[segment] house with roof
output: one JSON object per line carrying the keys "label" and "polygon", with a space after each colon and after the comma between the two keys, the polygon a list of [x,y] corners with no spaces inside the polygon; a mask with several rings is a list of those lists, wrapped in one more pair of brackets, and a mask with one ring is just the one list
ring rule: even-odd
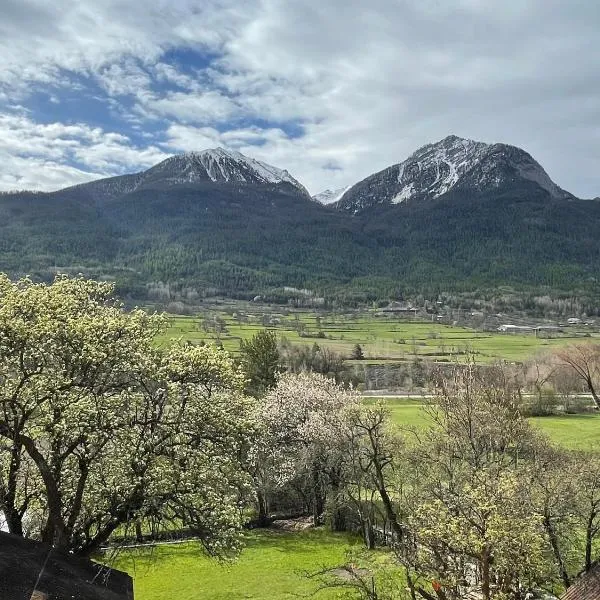
{"label": "house with roof", "polygon": [[600,563],[596,563],[590,570],[580,575],[561,597],[560,600],[600,600]]}

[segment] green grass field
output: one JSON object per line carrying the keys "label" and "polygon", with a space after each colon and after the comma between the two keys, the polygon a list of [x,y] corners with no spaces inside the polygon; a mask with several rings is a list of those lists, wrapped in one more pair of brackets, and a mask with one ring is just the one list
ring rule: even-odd
{"label": "green grass field", "polygon": [[318,583],[305,577],[305,573],[315,572],[325,567],[332,567],[345,563],[345,554],[352,544],[360,543],[357,539],[346,535],[332,534],[324,530],[308,530],[301,532],[279,532],[268,530],[257,530],[247,534],[246,547],[237,561],[223,564],[206,557],[196,543],[158,546],[152,550],[130,551],[120,555],[115,567],[128,572],[134,579],[135,600],[236,600],[240,599],[265,600],[311,597],[324,600],[336,598],[336,592],[324,591],[312,596]]}
{"label": "green grass field", "polygon": [[[584,339],[585,332],[573,330],[554,338],[537,338],[533,333],[521,335],[487,332],[433,322],[420,322],[397,316],[371,312],[340,314],[322,314],[312,311],[261,311],[255,307],[252,312],[233,306],[228,309],[209,311],[199,316],[172,316],[166,332],[157,338],[157,343],[164,344],[175,339],[196,342],[203,340],[220,341],[226,349],[233,353],[238,352],[240,340],[249,338],[264,327],[275,330],[279,336],[297,344],[318,344],[348,356],[356,343],[361,344],[368,362],[400,361],[413,360],[416,356],[436,361],[446,361],[458,359],[466,353],[472,353],[478,362],[489,363],[500,359],[514,361],[525,360],[538,352]],[[214,326],[217,317],[225,330],[217,333]]]}
{"label": "green grass field", "polygon": [[[566,414],[561,415],[542,417],[534,417],[529,420],[554,442],[570,449],[600,451],[600,414],[587,414],[571,415]],[[401,427],[425,427],[428,423],[428,416],[422,403],[419,403],[415,398],[386,400],[390,408],[393,421]]]}

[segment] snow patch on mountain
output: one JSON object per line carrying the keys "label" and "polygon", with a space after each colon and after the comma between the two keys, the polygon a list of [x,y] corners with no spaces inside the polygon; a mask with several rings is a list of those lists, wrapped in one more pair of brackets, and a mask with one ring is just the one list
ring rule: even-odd
{"label": "snow patch on mountain", "polygon": [[403,202],[411,198],[414,194],[414,186],[412,182],[402,188],[402,190],[395,196],[391,199],[392,204],[398,204]]}
{"label": "snow patch on mountain", "polygon": [[345,186],[347,187],[340,188],[333,190],[328,189],[313,196],[312,199],[323,204],[331,204],[341,199],[345,192],[349,190],[353,186]]}
{"label": "snow patch on mountain", "polygon": [[239,152],[222,148],[215,148],[199,152],[190,152],[168,158],[148,171],[154,176],[159,174],[173,183],[190,183],[209,180],[213,182],[236,182],[274,184],[289,183],[308,195],[306,189],[286,170],[278,168],[253,158],[248,157]]}
{"label": "snow patch on mountain", "polygon": [[243,173],[231,168],[231,162],[246,166],[253,171],[256,176],[262,179],[266,183],[278,183],[287,182],[297,186],[301,184],[291,176],[287,170],[283,170],[242,154],[236,151],[217,148],[199,152],[192,152],[182,155],[183,159],[193,163],[197,161],[205,167],[212,181],[226,180],[225,181],[235,180],[246,181]]}
{"label": "snow patch on mountain", "polygon": [[399,204],[409,201],[439,198],[455,188],[482,192],[513,185],[518,181],[530,181],[540,187],[554,199],[570,199],[575,198],[554,183],[541,166],[525,150],[505,144],[488,144],[451,135],[438,142],[426,145],[416,151],[406,160],[371,176],[353,186],[338,202],[336,207],[356,214],[378,204]]}
{"label": "snow patch on mountain", "polygon": [[407,200],[416,195],[423,194],[436,198],[446,193],[455,186],[461,177],[470,169],[474,162],[480,160],[488,144],[450,136],[440,142],[427,145],[419,149],[405,161],[398,166],[398,182],[403,186],[391,202],[396,203]]}

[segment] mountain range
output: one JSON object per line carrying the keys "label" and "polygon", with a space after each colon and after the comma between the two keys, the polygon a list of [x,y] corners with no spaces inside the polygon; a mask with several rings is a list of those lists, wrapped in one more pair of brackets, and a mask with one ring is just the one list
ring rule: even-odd
{"label": "mountain range", "polygon": [[104,179],[48,193],[20,192],[0,194],[0,271],[47,280],[59,271],[116,280],[121,293],[137,299],[194,300],[210,294],[249,298],[259,294],[277,300],[307,294],[351,305],[418,294],[435,295],[444,291],[484,294],[502,285],[525,291],[594,295],[600,287],[599,202],[582,200],[560,188],[525,150],[505,144],[488,144],[451,136],[423,147],[406,159],[343,189],[328,190],[311,198],[305,187],[287,171],[223,148],[173,156],[146,171]]}

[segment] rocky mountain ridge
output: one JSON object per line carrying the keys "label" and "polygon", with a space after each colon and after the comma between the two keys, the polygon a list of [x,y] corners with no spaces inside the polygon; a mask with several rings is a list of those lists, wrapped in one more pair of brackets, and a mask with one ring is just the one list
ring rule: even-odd
{"label": "rocky mountain ridge", "polygon": [[172,156],[143,172],[107,178],[78,185],[67,189],[85,193],[97,200],[117,197],[146,187],[183,185],[206,182],[219,183],[267,184],[272,185],[289,184],[306,196],[311,196],[302,184],[289,174],[287,170],[278,168],[235,151],[222,148],[215,148],[197,152],[189,152]]}
{"label": "rocky mountain ridge", "polygon": [[455,189],[481,193],[497,191],[505,186],[512,186],[522,181],[539,186],[550,198],[567,200],[576,198],[555,184],[541,166],[525,150],[505,144],[487,144],[451,135],[438,142],[426,145],[416,151],[407,159],[370,176],[350,188],[335,205],[337,209],[357,214],[379,205],[392,205],[415,201],[436,199]]}
{"label": "rocky mountain ridge", "polygon": [[287,172],[229,150],[218,149],[174,156],[143,172],[101,180],[49,193],[20,192],[0,194],[0,271],[15,277],[28,275],[37,280],[51,280],[57,272],[85,275],[117,282],[119,293],[134,299],[156,298],[155,290],[166,290],[163,300],[221,295],[249,299],[259,295],[287,303],[292,289],[306,289],[345,305],[386,301],[404,295],[456,290],[477,294],[503,286],[524,290],[557,290],[566,295],[600,294],[600,202],[579,200],[557,187],[526,151],[502,144],[489,145],[452,137],[421,148],[407,160],[371,176],[347,190],[337,204],[326,206],[310,197],[303,186]]}

